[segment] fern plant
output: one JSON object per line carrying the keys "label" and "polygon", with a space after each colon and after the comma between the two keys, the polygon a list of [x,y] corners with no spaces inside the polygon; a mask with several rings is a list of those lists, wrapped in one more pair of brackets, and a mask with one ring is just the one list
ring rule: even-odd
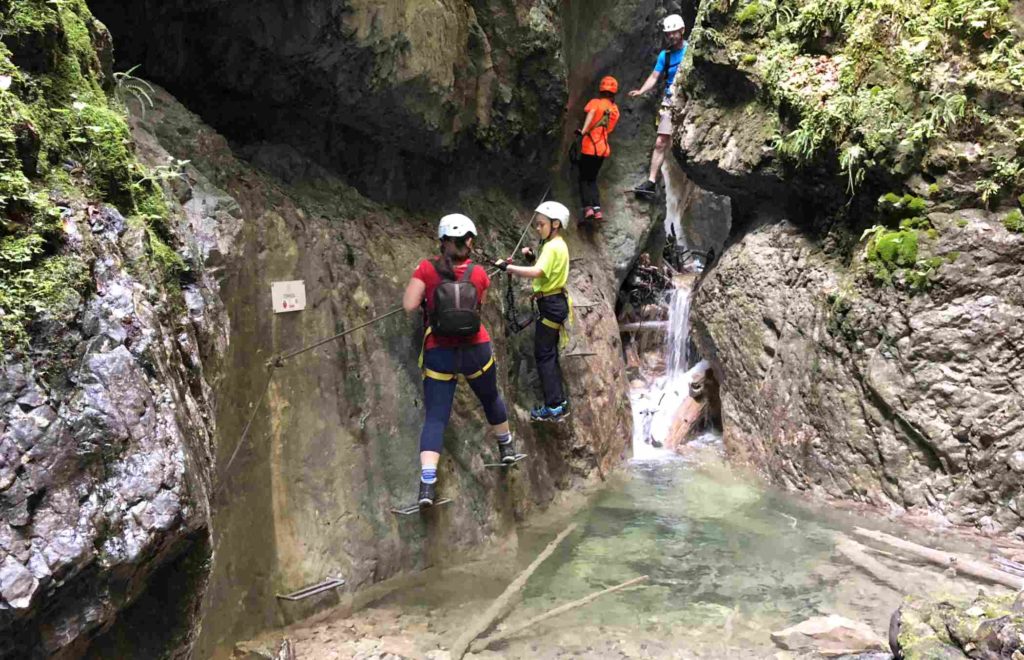
{"label": "fern plant", "polygon": [[127,108],[129,99],[134,99],[138,104],[143,118],[147,107],[152,108],[154,104],[151,96],[155,91],[152,85],[145,80],[134,75],[141,65],[136,65],[123,72],[115,72],[113,76],[115,83],[115,93],[119,101]]}

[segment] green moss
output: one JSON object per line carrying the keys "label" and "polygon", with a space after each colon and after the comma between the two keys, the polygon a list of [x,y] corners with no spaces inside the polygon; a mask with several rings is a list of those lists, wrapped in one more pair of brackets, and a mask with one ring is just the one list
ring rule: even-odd
{"label": "green moss", "polygon": [[758,58],[756,54],[750,53],[745,53],[741,58],[741,63],[748,66],[756,63]]}
{"label": "green moss", "polygon": [[874,237],[867,250],[867,256],[870,261],[883,264],[889,267],[896,266],[910,266],[916,262],[918,251],[918,232],[913,230],[901,229],[894,231],[883,230]]}
{"label": "green moss", "polygon": [[[83,0],[14,0],[0,6],[0,74],[12,77],[9,89],[0,90],[0,340],[6,352],[27,347],[33,321],[66,312],[68,296],[87,290],[92,257],[88,247],[67,247],[60,217],[70,206],[109,202],[126,214],[140,214],[151,229],[149,257],[172,284],[187,270],[184,261],[169,247],[165,225],[168,210],[160,189],[138,162],[122,105],[103,91],[102,69],[92,38],[103,28],[95,22]],[[35,53],[44,68],[27,73],[15,66],[11,49]]]}
{"label": "green moss", "polygon": [[969,221],[967,219],[963,218],[958,218],[956,221],[957,226],[960,228],[965,228],[969,225]]}
{"label": "green moss", "polygon": [[[1017,38],[1008,0],[928,0],[918,3],[895,0],[756,0],[741,5],[729,16],[702,5],[702,22],[709,26],[693,36],[695,50],[711,52],[734,36],[746,40],[734,58],[746,63],[745,55],[757,54],[754,76],[765,97],[761,101],[785,120],[774,141],[775,151],[784,160],[799,166],[832,162],[848,175],[852,190],[864,180],[863,171],[875,169],[902,177],[920,168],[923,159],[938,140],[975,141],[998,174],[994,179],[1002,192],[1022,193],[1024,161],[1019,155],[1009,159],[1011,166],[995,160],[1008,135],[1023,135],[1015,112],[989,114],[979,90],[1014,97],[1006,106],[1019,104],[1024,88],[1024,41]],[[941,192],[933,185],[929,197]]]}
{"label": "green moss", "polygon": [[923,198],[907,194],[901,196],[896,193],[891,192],[882,196],[878,202],[878,207],[881,212],[887,216],[896,219],[900,219],[913,218],[922,214],[927,209],[927,203]]}
{"label": "green moss", "polygon": [[754,0],[744,6],[736,13],[735,17],[736,21],[742,25],[752,24],[758,21],[761,17],[763,9],[759,0]]}
{"label": "green moss", "polygon": [[1003,224],[1009,231],[1017,233],[1024,233],[1024,214],[1018,209],[1013,209],[1003,220]]}

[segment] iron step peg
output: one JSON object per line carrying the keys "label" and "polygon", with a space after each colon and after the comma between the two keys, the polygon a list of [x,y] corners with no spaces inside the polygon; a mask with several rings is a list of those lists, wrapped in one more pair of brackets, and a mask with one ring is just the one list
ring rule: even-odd
{"label": "iron step peg", "polygon": [[485,463],[484,466],[486,468],[505,468],[510,467],[527,458],[528,454],[516,454],[514,461],[507,463],[502,462],[494,463]]}
{"label": "iron step peg", "polygon": [[443,499],[439,499],[433,503],[430,507],[420,507],[420,503],[412,504],[407,507],[395,508],[390,511],[397,516],[410,516],[424,512],[430,511],[432,509],[437,509],[440,505],[448,503],[453,499],[450,497],[444,497]]}
{"label": "iron step peg", "polygon": [[288,594],[276,594],[277,599],[294,602],[304,600],[313,596],[344,586],[347,582],[339,576],[330,576],[317,583],[305,586],[298,590]]}

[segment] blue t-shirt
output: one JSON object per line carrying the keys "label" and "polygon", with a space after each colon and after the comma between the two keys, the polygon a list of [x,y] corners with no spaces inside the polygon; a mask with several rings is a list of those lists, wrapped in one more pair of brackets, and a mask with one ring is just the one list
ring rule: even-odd
{"label": "blue t-shirt", "polygon": [[[665,89],[665,98],[671,97],[672,93],[671,89],[677,72],[685,56],[688,46],[688,42],[684,42],[681,49],[674,51],[663,51],[659,54],[654,71],[660,74],[666,71],[666,65],[667,63],[667,75]],[[669,53],[668,62],[666,63],[666,53]]]}

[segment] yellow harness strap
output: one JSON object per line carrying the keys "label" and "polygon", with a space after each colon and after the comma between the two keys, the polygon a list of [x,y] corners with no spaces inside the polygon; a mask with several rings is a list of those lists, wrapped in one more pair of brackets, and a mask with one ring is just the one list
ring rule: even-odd
{"label": "yellow harness strap", "polygon": [[[453,380],[458,376],[455,374],[448,374],[435,371],[424,367],[425,344],[428,336],[432,333],[432,328],[428,326],[425,331],[418,362],[418,366],[422,369],[424,377],[440,381],[449,381]],[[478,371],[473,374],[466,376],[467,380],[470,380],[478,378],[488,371],[494,364],[493,355],[490,360]]]}
{"label": "yellow harness strap", "polygon": [[437,372],[428,368],[424,368],[423,371],[424,378],[429,378],[434,380],[443,381],[450,381],[455,379],[456,375],[452,374],[448,374]]}
{"label": "yellow harness strap", "polygon": [[478,371],[472,374],[466,376],[466,380],[472,380],[480,377],[486,373],[494,364],[494,359],[492,356],[489,361]]}
{"label": "yellow harness strap", "polygon": [[[423,371],[424,378],[429,378],[435,380],[447,382],[457,378],[457,374],[449,374],[438,372],[428,368],[424,368]],[[487,363],[479,370],[472,374],[464,376],[468,380],[472,380],[480,377],[486,373],[495,363],[494,359],[492,356]]]}
{"label": "yellow harness strap", "polygon": [[567,289],[556,293],[564,293],[567,300],[569,313],[565,323],[560,324],[550,319],[543,317],[540,318],[540,322],[544,325],[560,332],[559,343],[559,348],[565,348],[569,342],[569,332],[568,327],[575,323],[575,318],[572,298]]}

